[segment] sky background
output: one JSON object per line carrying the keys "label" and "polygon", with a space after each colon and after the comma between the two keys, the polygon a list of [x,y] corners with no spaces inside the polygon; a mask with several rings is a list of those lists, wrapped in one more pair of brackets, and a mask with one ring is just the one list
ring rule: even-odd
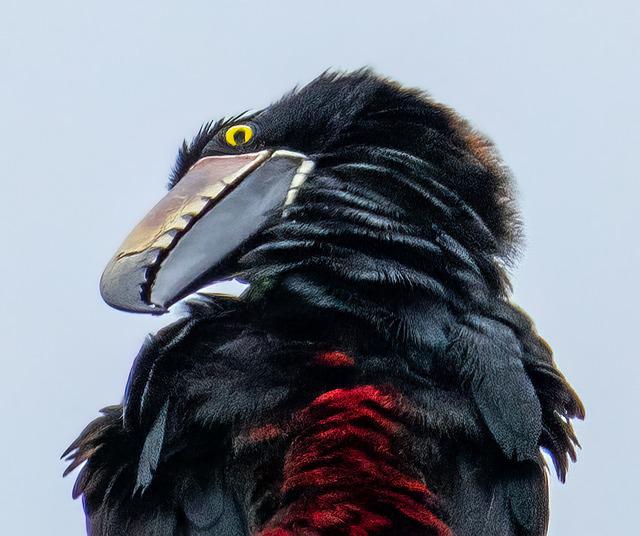
{"label": "sky background", "polygon": [[0,12],[0,223],[3,229],[0,253],[0,516],[3,534],[80,536],[85,533],[81,504],[70,499],[73,478],[62,479],[59,455],[101,407],[120,401],[129,368],[145,335],[171,320],[126,314],[108,308],[98,296],[98,279],[106,262],[133,225],[161,195],[180,140],[193,134],[203,121],[266,105],[296,84],[310,80],[328,67],[351,68],[369,65],[454,107],[494,140],[518,179],[528,247],[514,275],[515,299],[532,315],[555,351],[557,362],[582,396],[588,411],[588,421],[577,426],[583,449],[564,486],[552,482],[551,535],[636,534],[640,472],[637,454],[640,362],[638,358],[639,184],[637,162],[640,143],[638,2],[577,0],[524,2],[395,1],[125,2],[3,0]]}

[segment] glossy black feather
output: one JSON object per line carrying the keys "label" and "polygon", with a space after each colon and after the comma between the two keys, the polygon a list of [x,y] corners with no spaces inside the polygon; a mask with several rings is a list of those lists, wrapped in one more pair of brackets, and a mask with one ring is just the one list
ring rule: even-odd
{"label": "glossy black feather", "polygon": [[[147,339],[131,371],[123,406],[108,407],[69,448],[70,471],[82,464],[74,493],[83,496],[92,534],[256,535],[279,510],[284,455],[293,438],[287,435],[294,414],[327,390],[381,384],[401,394],[410,428],[402,450],[437,497],[443,517],[457,535],[543,536],[547,525],[546,475],[540,449],[548,451],[562,480],[578,445],[570,421],[585,416],[579,399],[555,365],[549,346],[540,338],[528,316],[509,301],[510,285],[505,267],[516,257],[521,231],[510,175],[490,143],[450,110],[425,96],[363,70],[349,74],[326,74],[249,118],[258,133],[249,147],[232,150],[221,142],[226,122],[206,125],[178,157],[171,184],[175,184],[195,161],[204,156],[270,147],[306,152],[317,164],[285,217],[275,213],[255,239],[238,250],[228,269],[252,284],[241,300],[200,297],[189,302],[181,319]],[[337,349],[353,357],[354,367],[338,373],[317,368],[315,354]],[[283,433],[256,445],[246,439],[249,432],[273,424]]]}

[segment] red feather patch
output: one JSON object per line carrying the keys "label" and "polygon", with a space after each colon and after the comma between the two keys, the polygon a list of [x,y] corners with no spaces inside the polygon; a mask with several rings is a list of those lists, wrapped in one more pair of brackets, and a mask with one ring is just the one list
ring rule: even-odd
{"label": "red feather patch", "polygon": [[315,356],[315,360],[316,364],[324,366],[333,367],[350,367],[354,366],[355,362],[353,358],[346,354],[342,352],[336,351],[326,352],[320,353]]}
{"label": "red feather patch", "polygon": [[397,397],[371,385],[346,389],[337,389],[323,394],[295,416],[293,439],[285,458],[281,508],[261,532],[259,536],[291,536],[300,534],[360,536],[389,534],[451,536],[450,530],[434,512],[434,497],[420,478],[411,469],[401,447],[408,435],[401,421]]}

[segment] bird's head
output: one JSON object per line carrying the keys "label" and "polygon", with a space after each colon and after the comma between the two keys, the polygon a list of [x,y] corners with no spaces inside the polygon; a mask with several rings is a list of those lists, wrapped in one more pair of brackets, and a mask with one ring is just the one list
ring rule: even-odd
{"label": "bird's head", "polygon": [[404,88],[367,70],[344,74],[327,73],[263,110],[204,126],[192,142],[181,147],[166,195],[134,229],[105,269],[101,282],[101,293],[109,305],[129,311],[161,313],[184,296],[210,283],[238,275],[249,282],[287,280],[290,286],[299,286],[303,276],[310,289],[324,281],[339,292],[343,290],[379,288],[450,295],[450,299],[480,284],[502,293],[504,284],[501,264],[514,250],[520,229],[512,197],[510,177],[490,143],[450,109],[435,102],[419,91]]}

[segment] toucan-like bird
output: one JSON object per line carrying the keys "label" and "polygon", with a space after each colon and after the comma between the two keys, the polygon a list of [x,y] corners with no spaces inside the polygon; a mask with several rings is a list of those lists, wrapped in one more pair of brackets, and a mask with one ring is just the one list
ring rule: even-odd
{"label": "toucan-like bird", "polygon": [[[511,177],[490,142],[448,107],[367,70],[348,73],[326,73],[263,110],[204,125],[192,142],[181,147],[166,196],[137,225],[109,263],[101,279],[101,295],[113,308],[161,315],[184,297],[182,317],[146,340],[133,365],[122,404],[106,407],[68,449],[69,472],[83,463],[73,493],[83,497],[90,535],[291,536],[444,535],[545,535],[548,515],[545,450],[562,481],[577,444],[570,419],[584,417],[582,404],[553,361],[551,349],[537,333],[528,315],[511,302],[507,269],[517,251],[521,231]],[[249,283],[248,290],[238,298],[197,294],[205,285],[234,277]]]}

